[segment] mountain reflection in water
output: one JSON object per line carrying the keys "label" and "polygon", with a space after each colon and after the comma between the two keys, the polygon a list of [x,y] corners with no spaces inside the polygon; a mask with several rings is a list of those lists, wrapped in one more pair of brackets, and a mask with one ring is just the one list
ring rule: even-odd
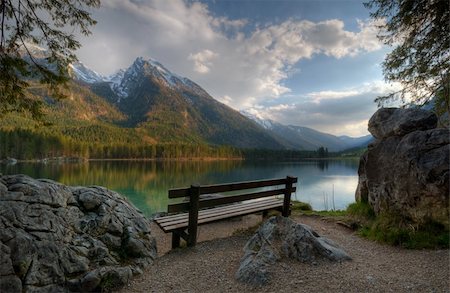
{"label": "mountain reflection in water", "polygon": [[357,172],[358,160],[354,159],[343,160],[311,160],[295,162],[282,162],[220,161],[109,161],[92,161],[81,163],[18,163],[14,165],[0,164],[0,174],[25,174],[35,178],[48,178],[69,185],[81,185],[86,186],[95,185],[104,186],[124,195],[142,211],[149,216],[156,212],[166,211],[168,202],[167,191],[172,188],[187,187],[194,183],[198,183],[202,185],[275,178],[281,178],[289,175],[298,177],[297,191],[293,199],[310,203],[315,210],[332,209],[344,209],[350,203],[354,201],[354,194],[358,180]]}

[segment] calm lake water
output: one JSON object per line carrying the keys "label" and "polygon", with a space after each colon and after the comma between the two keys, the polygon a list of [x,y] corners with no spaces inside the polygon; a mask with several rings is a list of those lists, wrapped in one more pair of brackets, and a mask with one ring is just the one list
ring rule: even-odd
{"label": "calm lake water", "polygon": [[280,178],[290,175],[298,177],[297,190],[293,198],[301,201],[310,203],[315,210],[333,209],[344,209],[350,203],[354,202],[354,194],[358,180],[357,171],[358,159],[345,159],[341,160],[313,160],[283,163],[270,162],[222,161],[207,162],[199,161],[177,162],[173,161],[161,162],[148,161],[144,162],[130,161],[93,161],[81,163],[18,163],[14,165],[0,164],[0,174],[26,174],[35,178],[49,178],[68,185],[100,185],[116,191],[124,195],[148,216],[156,212],[166,211],[168,202],[167,195],[168,189],[189,186],[194,183],[204,184],[215,184],[231,182]]}

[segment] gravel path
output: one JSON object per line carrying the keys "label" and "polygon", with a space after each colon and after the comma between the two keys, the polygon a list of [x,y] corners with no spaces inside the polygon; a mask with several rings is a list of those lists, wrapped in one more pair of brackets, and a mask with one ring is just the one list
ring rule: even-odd
{"label": "gravel path", "polygon": [[261,288],[250,287],[236,281],[234,277],[243,253],[242,249],[250,236],[230,236],[235,229],[252,226],[260,221],[260,216],[252,215],[242,219],[201,226],[199,242],[195,248],[184,248],[170,251],[170,235],[164,235],[156,225],[153,229],[157,242],[160,256],[151,267],[140,276],[135,278],[128,287],[122,289],[122,292],[450,292],[449,273],[449,250],[408,250],[379,244],[360,238],[351,231],[334,223],[326,222],[319,217],[307,216],[292,216],[293,220],[309,225],[321,235],[332,239],[352,256],[352,261],[337,263],[319,261],[314,265],[301,263],[288,259],[284,259],[272,267],[271,283]]}

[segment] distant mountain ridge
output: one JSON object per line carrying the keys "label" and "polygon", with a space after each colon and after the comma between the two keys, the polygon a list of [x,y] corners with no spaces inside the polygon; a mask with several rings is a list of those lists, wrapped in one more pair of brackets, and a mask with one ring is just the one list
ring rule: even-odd
{"label": "distant mountain ridge", "polygon": [[328,148],[329,151],[335,152],[353,148],[366,146],[373,139],[371,135],[364,136],[355,138],[347,136],[336,136],[318,131],[311,128],[291,125],[284,125],[270,119],[262,119],[246,111],[242,111],[243,114],[265,128],[271,131],[277,136],[287,141],[289,148],[309,150],[315,150],[321,147]]}

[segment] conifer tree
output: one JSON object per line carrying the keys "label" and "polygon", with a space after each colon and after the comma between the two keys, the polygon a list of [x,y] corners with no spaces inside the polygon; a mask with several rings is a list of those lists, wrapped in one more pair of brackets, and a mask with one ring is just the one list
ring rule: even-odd
{"label": "conifer tree", "polygon": [[[68,81],[68,65],[77,60],[74,51],[80,47],[80,43],[75,39],[74,28],[84,35],[91,34],[89,28],[96,23],[88,9],[99,7],[101,0],[0,0],[0,118],[6,113],[13,111],[24,112],[29,112],[34,119],[42,121],[43,114],[40,100],[33,99],[26,90],[31,80],[36,80],[43,84],[47,85],[52,96],[56,98],[62,98],[61,86]],[[36,45],[41,46],[46,50],[45,56],[37,56],[33,50]]]}
{"label": "conifer tree", "polygon": [[383,20],[384,24],[380,28],[379,39],[388,45],[394,46],[393,51],[388,54],[383,63],[383,72],[386,80],[392,82],[399,82],[403,88],[399,91],[376,99],[377,103],[382,104],[387,101],[400,100],[404,103],[411,101],[417,104],[422,104],[434,97],[437,106],[450,113],[450,4],[448,0],[371,0],[364,5],[371,10],[371,16],[378,20]]}

